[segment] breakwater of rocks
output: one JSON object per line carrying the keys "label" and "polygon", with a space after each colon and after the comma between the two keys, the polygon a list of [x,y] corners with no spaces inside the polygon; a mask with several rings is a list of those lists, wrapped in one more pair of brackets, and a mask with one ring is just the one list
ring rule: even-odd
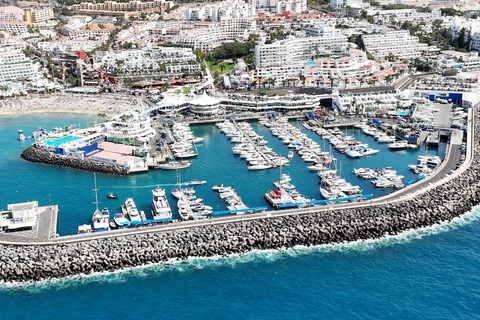
{"label": "breakwater of rocks", "polygon": [[[212,256],[244,253],[254,249],[271,249],[301,245],[316,245],[379,238],[389,234],[396,234],[407,230],[429,226],[455,218],[472,209],[480,200],[480,146],[475,144],[472,165],[458,177],[416,197],[412,200],[392,204],[278,217],[273,216],[265,219],[239,222],[220,225],[206,225],[189,229],[142,234],[106,239],[100,239],[70,244],[58,244],[46,246],[20,246],[0,245],[0,281],[22,281],[64,277],[82,273],[87,274],[100,271],[112,271],[122,268],[166,261],[172,259],[184,259],[188,257],[208,257]],[[480,125],[475,125],[475,142],[480,140]]]}
{"label": "breakwater of rocks", "polygon": [[85,158],[57,154],[39,149],[33,146],[30,146],[22,152],[21,157],[25,160],[32,162],[54,165],[89,171],[123,176],[129,174],[128,168],[121,166]]}

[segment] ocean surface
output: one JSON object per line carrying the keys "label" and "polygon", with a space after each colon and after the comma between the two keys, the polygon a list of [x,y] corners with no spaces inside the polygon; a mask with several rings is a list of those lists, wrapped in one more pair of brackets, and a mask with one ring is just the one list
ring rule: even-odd
{"label": "ocean surface", "polygon": [[[25,285],[0,285],[1,319],[35,318],[40,319],[62,318],[79,319],[87,317],[133,319],[195,318],[226,319],[330,318],[337,319],[478,319],[480,312],[480,208],[475,208],[472,212],[450,224],[431,227],[379,240],[328,246],[300,247],[287,250],[260,251],[238,256],[195,259],[163,265],[153,265],[110,273],[98,274]],[[7,203],[38,200],[41,205],[58,204],[60,208],[58,232],[62,235],[75,233],[78,225],[89,222],[94,208],[93,177],[91,173],[30,163],[21,160],[18,155],[32,141],[20,142],[16,140],[18,129],[23,129],[27,135],[40,126],[47,129],[76,123],[83,127],[97,119],[73,115],[0,117],[0,207],[5,208]],[[212,125],[192,126],[196,135],[206,137],[205,143],[198,147],[200,155],[190,168],[182,171],[181,180],[206,179],[208,185],[197,187],[197,194],[217,210],[225,210],[225,205],[211,190],[212,185],[220,183],[234,186],[248,206],[267,205],[261,194],[273,188],[272,182],[278,178],[279,170],[248,172],[245,161],[231,154],[231,142]],[[126,197],[133,196],[141,210],[149,211],[151,191],[156,185],[164,185],[168,192],[178,180],[174,172],[154,171],[128,177],[97,176],[102,206],[108,206],[111,212],[118,210]],[[355,132],[360,140],[382,150],[379,154],[351,161],[338,154],[346,180],[361,185],[365,194],[381,195],[384,191],[374,189],[368,181],[358,180],[350,174],[353,167],[377,167],[390,165],[411,180],[416,177],[408,171],[407,164],[416,162],[416,155],[426,150],[410,150],[394,153],[359,132]],[[285,168],[299,191],[313,198],[320,199],[316,175],[309,172],[305,163],[296,154],[290,167]],[[253,123],[254,128],[269,141],[269,147],[286,156],[287,148],[264,127]],[[119,200],[108,200],[104,197],[110,191],[120,195]],[[322,145],[322,139],[310,133]]]}

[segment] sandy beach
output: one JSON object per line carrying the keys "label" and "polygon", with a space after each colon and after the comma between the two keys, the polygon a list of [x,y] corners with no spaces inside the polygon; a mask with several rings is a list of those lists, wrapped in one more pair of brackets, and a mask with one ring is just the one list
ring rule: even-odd
{"label": "sandy beach", "polygon": [[9,116],[39,113],[65,113],[88,114],[97,115],[103,113],[107,116],[111,116],[129,110],[139,109],[140,98],[128,95],[117,95],[109,94],[101,95],[53,94],[51,95],[31,95],[23,97],[14,97],[0,100],[0,116]]}

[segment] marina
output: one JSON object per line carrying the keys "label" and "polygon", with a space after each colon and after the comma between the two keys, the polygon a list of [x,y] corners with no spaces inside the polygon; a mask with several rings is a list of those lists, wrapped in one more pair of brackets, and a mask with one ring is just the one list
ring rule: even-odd
{"label": "marina", "polygon": [[[387,187],[381,188],[360,179],[351,172],[358,160],[367,166],[376,167],[388,165],[388,159],[373,157],[352,158],[336,149],[331,150],[327,140],[307,129],[309,123],[293,119],[288,121],[278,118],[277,125],[266,125],[265,120],[238,123],[228,122],[231,128],[241,129],[242,134],[227,139],[214,124],[206,124],[186,126],[172,125],[182,132],[188,131],[188,137],[201,143],[195,148],[195,166],[190,167],[192,161],[176,160],[165,163],[188,164],[187,168],[182,171],[183,183],[182,188],[188,192],[189,185],[195,185],[201,190],[211,188],[219,180],[228,185],[235,185],[235,190],[249,199],[249,208],[260,208],[270,205],[267,209],[278,207],[268,202],[263,195],[271,191],[271,182],[278,180],[278,165],[287,167],[294,180],[288,188],[295,187],[295,193],[303,196],[305,200],[297,201],[291,199],[280,205],[300,203],[305,206],[323,205],[322,200],[343,199],[352,196],[372,195],[377,197],[389,192]],[[133,199],[138,212],[131,221],[126,203],[121,214],[129,223],[124,222],[123,226],[149,226],[160,222],[154,216],[150,205],[152,194],[148,192],[160,185],[165,190],[167,201],[178,205],[173,207],[171,221],[186,219],[201,219],[217,216],[213,213],[221,212],[224,207],[223,200],[204,192],[200,202],[193,203],[188,199],[172,199],[171,186],[175,186],[177,168],[171,168],[176,170],[150,171],[146,174],[123,178],[99,175],[99,187],[115,185],[109,191],[119,199],[119,204],[108,202],[109,209],[116,212],[121,210],[120,204],[129,198]],[[364,133],[361,128],[351,128],[331,129],[334,136],[343,137],[351,136],[352,141],[361,141],[386,154],[395,157],[395,170],[405,176],[405,181],[418,181],[418,176],[407,167],[423,152],[422,148],[391,152],[387,145]],[[247,167],[239,165],[246,158],[232,156],[231,141],[236,140],[234,146],[242,145],[246,140],[250,143],[256,141],[255,151],[262,150],[262,154],[274,155],[271,159],[278,161],[272,167],[277,166],[277,170],[252,170]],[[59,222],[58,234],[74,234],[72,226],[66,228]],[[335,196],[321,190],[323,181],[329,189],[339,188],[340,192]],[[280,137],[280,127],[284,127],[291,137]],[[230,206],[231,211],[246,209],[240,203],[238,207]],[[75,172],[81,176],[86,176],[87,172]],[[229,177],[229,181],[218,179],[225,176]],[[283,154],[288,155],[289,159],[279,156]],[[310,160],[312,154],[316,156],[314,161]],[[332,166],[336,163],[340,172]],[[199,176],[209,178],[200,181]],[[429,152],[437,152],[433,147]],[[250,159],[253,165],[259,165]],[[294,150],[298,157],[292,155]],[[298,141],[291,138],[297,136]],[[257,212],[266,210],[251,210]],[[79,223],[77,219],[75,230]],[[116,217],[109,217],[114,221]]]}

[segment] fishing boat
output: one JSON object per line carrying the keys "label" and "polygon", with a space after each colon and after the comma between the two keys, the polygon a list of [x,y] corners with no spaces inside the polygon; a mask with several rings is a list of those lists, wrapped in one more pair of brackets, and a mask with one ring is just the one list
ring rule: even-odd
{"label": "fishing boat", "polygon": [[158,168],[166,170],[171,170],[182,169],[190,167],[192,163],[191,161],[180,161],[182,162],[174,161],[169,161],[171,162],[160,164],[159,163]]}
{"label": "fishing boat", "polygon": [[118,197],[118,195],[114,194],[111,192],[107,194],[106,197],[110,199],[117,199]]}
{"label": "fishing boat", "polygon": [[206,184],[207,181],[205,180],[200,180],[194,179],[196,180],[192,180],[186,183],[188,185],[202,185]]}
{"label": "fishing boat", "polygon": [[158,187],[152,191],[153,197],[151,202],[152,208],[152,215],[155,220],[159,219],[163,220],[172,219],[172,212],[168,201],[165,194],[165,189]]}

